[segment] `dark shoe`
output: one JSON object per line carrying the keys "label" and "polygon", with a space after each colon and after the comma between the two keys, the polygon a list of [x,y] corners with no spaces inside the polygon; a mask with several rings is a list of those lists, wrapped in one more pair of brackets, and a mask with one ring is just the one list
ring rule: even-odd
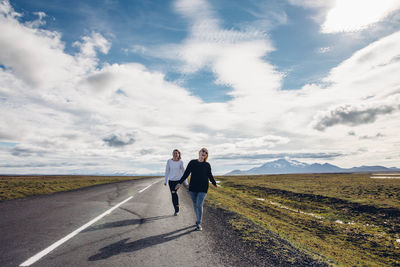
{"label": "dark shoe", "polygon": [[178,216],[179,214],[179,212],[175,212],[174,215],[174,216]]}
{"label": "dark shoe", "polygon": [[198,231],[202,231],[203,230],[201,225],[199,223],[196,227],[197,232]]}

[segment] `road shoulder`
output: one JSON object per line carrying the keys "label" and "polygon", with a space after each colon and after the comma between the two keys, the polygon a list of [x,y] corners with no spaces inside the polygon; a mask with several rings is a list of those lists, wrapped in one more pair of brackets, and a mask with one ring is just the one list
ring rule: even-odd
{"label": "road shoulder", "polygon": [[[204,218],[204,227],[208,235],[214,250],[220,255],[221,259],[225,266],[329,266],[326,264],[316,260],[295,248],[290,243],[271,232],[257,225],[251,221],[237,214],[221,208],[212,206],[208,202],[205,207]],[[235,224],[240,224],[240,230],[233,226],[229,221],[235,221]]]}

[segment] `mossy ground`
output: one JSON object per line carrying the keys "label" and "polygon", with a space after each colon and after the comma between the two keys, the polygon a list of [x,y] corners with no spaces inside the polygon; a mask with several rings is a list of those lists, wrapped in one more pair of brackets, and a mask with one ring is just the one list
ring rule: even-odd
{"label": "mossy ground", "polygon": [[[217,177],[221,182],[222,187],[209,190],[209,203],[235,212],[251,220],[260,226],[274,233],[315,258],[322,258],[331,265],[344,266],[400,266],[400,243],[396,241],[400,238],[400,179],[371,179],[368,174],[302,174],[300,175],[275,175],[251,176]],[[250,232],[242,238],[255,241],[267,238],[259,234]],[[241,222],[233,220],[231,224],[245,232]]]}
{"label": "mossy ground", "polygon": [[90,186],[102,184],[119,182],[145,178],[152,178],[147,176],[82,176],[76,175],[44,176],[38,175],[36,176],[0,176],[0,201],[26,197],[30,196],[55,193],[55,192],[68,191]]}

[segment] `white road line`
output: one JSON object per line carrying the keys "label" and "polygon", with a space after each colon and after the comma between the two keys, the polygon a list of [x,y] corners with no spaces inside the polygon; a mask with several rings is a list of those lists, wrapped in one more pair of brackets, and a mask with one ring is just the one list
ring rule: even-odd
{"label": "white road line", "polygon": [[[92,220],[74,231],[47,248],[33,256],[18,266],[29,266],[36,262],[49,253],[73,237],[105,216],[109,214],[116,209],[133,198],[133,196],[131,196],[118,204],[112,208],[108,210]],[[154,182],[145,188],[139,191],[140,194],[151,186],[157,182]]]}
{"label": "white road line", "polygon": [[138,192],[141,193],[147,189],[154,184],[160,181],[155,181],[157,182],[154,182],[143,189]]}

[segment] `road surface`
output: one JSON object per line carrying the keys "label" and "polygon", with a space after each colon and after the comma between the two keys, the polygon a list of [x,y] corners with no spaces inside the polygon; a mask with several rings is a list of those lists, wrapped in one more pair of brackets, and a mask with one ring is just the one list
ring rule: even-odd
{"label": "road surface", "polygon": [[209,242],[209,233],[194,230],[195,217],[190,200],[185,188],[179,192],[181,208],[180,216],[173,216],[173,209],[168,188],[164,186],[161,178],[144,179],[92,187],[75,191],[8,201],[0,203],[0,266],[165,266],[226,266]]}

